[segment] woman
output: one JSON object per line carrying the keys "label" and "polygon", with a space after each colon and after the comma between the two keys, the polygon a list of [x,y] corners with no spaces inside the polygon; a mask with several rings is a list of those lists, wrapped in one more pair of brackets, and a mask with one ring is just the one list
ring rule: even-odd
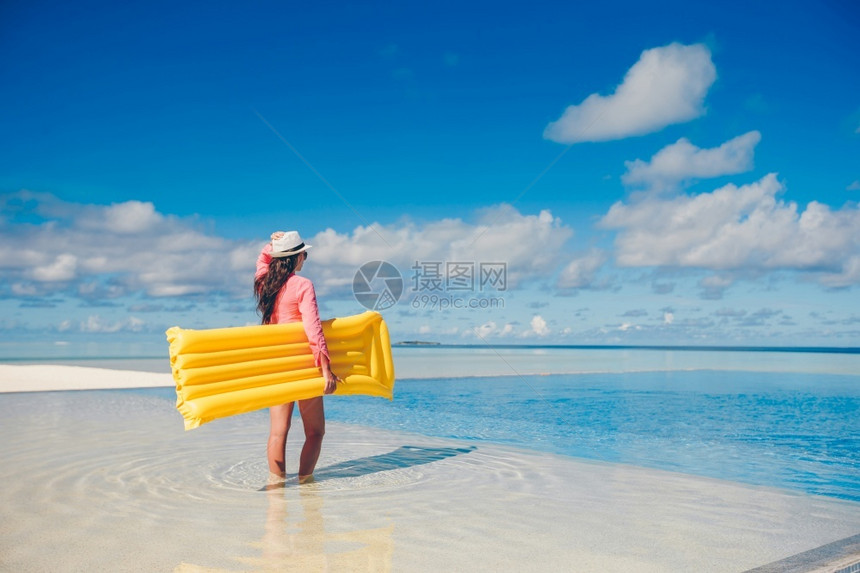
{"label": "woman", "polygon": [[[307,251],[311,246],[304,243],[297,231],[272,233],[272,242],[264,247],[258,258],[255,279],[255,291],[258,312],[262,315],[262,324],[274,324],[302,321],[317,366],[321,368],[325,382],[324,394],[330,394],[335,391],[338,378],[331,372],[330,357],[322,329],[314,288],[310,280],[294,274],[301,270],[307,258]],[[325,422],[322,396],[298,401],[305,434],[305,442],[301,453],[298,476],[299,484],[313,480],[313,472],[318,459],[325,430]],[[294,402],[284,404],[270,408],[270,432],[267,445],[268,466],[271,473],[280,478],[285,478],[285,454],[287,434],[290,428]]]}

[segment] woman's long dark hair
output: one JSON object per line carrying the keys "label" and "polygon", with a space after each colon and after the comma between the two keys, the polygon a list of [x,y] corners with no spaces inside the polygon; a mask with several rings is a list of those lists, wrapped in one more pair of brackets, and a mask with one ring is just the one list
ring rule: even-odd
{"label": "woman's long dark hair", "polygon": [[257,302],[257,311],[262,317],[262,324],[270,324],[274,312],[276,299],[279,293],[295,269],[299,258],[302,254],[301,253],[289,257],[279,258],[272,258],[266,273],[255,279],[254,286],[255,295]]}

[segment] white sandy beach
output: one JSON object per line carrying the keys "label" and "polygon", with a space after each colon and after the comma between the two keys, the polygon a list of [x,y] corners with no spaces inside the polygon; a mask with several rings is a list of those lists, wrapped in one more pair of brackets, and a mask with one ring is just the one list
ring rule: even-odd
{"label": "white sandy beach", "polygon": [[0,392],[30,392],[107,389],[169,387],[174,385],[172,374],[110,369],[80,366],[67,366],[42,364],[36,365],[20,365],[0,364]]}
{"label": "white sandy beach", "polygon": [[[1,467],[0,474],[0,570],[225,571],[290,570],[419,571],[486,571],[509,569],[528,571],[746,571],[860,534],[860,503],[631,466],[587,461],[479,443],[445,440],[330,422],[314,485],[299,486],[292,480],[267,490],[264,450],[267,422],[263,411],[218,421],[191,432],[183,432],[181,418],[168,399],[128,392],[29,392],[0,395]],[[170,375],[62,366],[1,366],[0,383],[4,388],[54,389],[170,386]],[[794,558],[808,571],[856,561],[848,543],[837,544],[825,557]],[[290,442],[298,443],[301,431],[297,424]]]}

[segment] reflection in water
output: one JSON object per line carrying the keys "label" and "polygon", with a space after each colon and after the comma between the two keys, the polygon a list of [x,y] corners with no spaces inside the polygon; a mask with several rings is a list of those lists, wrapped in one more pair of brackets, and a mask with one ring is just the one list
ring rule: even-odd
{"label": "reflection in water", "polygon": [[[262,555],[260,559],[242,560],[247,564],[265,569],[307,571],[334,571],[353,570],[386,572],[391,570],[394,547],[392,536],[394,526],[337,533],[326,532],[323,516],[323,497],[314,485],[299,488],[299,496],[301,515],[291,514],[283,489],[287,482],[277,477],[264,488],[269,502],[264,536],[259,545]],[[473,451],[475,446],[459,448],[428,448],[403,446],[391,452],[342,462],[317,470],[314,476],[316,482],[332,479],[357,477],[373,473],[410,467],[430,463]]]}
{"label": "reflection in water", "polygon": [[[298,501],[286,480],[272,474],[269,483],[259,491],[264,491],[268,501],[264,533],[261,540],[249,545],[260,552],[260,557],[237,559],[254,570],[273,571],[359,571],[388,572],[392,570],[392,560],[394,551],[393,524],[384,527],[335,533],[326,531],[323,514],[324,491],[313,483],[298,487]],[[403,446],[388,453],[345,461],[315,471],[315,482],[341,478],[352,478],[379,472],[399,469],[426,464],[474,451],[476,446],[433,448]],[[174,573],[192,573],[221,571],[183,563],[175,569]]]}
{"label": "reflection in water", "polygon": [[291,571],[335,571],[354,570],[386,572],[390,571],[394,547],[392,536],[394,526],[338,533],[326,532],[323,516],[323,497],[311,488],[301,487],[298,506],[284,498],[284,489],[271,489],[267,491],[268,507],[264,534],[260,542],[251,545],[260,549],[261,557],[240,560],[245,564],[264,570]]}

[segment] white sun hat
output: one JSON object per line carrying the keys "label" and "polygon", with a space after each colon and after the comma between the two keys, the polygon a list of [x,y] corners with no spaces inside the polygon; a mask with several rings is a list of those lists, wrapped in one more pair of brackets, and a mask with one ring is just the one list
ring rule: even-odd
{"label": "white sun hat", "polygon": [[301,238],[297,231],[287,231],[279,238],[272,240],[272,251],[271,256],[276,258],[289,257],[305,251],[311,247],[311,245],[306,245]]}

